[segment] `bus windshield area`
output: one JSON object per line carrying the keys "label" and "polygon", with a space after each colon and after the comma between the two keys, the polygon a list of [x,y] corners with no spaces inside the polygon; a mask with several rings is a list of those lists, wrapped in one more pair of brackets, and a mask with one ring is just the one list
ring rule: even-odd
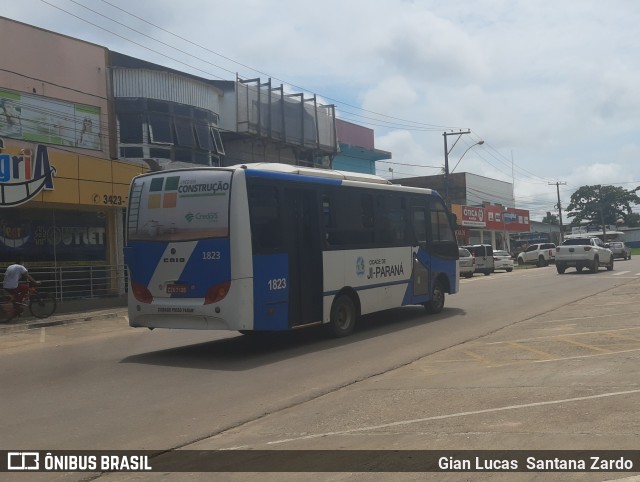
{"label": "bus windshield area", "polygon": [[128,239],[133,240],[160,241],[177,241],[225,237],[229,235],[229,198],[232,172],[228,171],[202,169],[178,171],[141,176],[135,179],[130,190],[128,225]]}

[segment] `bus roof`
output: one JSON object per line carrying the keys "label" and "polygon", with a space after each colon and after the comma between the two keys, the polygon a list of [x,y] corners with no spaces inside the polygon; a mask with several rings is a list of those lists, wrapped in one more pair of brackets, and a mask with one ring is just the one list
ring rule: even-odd
{"label": "bus roof", "polygon": [[355,172],[297,166],[288,164],[260,162],[261,163],[246,163],[229,166],[226,169],[247,169],[272,173],[291,175],[298,175],[326,179],[352,186],[363,186],[369,183],[369,187],[393,190],[405,192],[412,192],[431,195],[439,195],[435,190],[419,187],[407,186],[400,184],[393,183],[383,177],[375,175]]}
{"label": "bus roof", "polygon": [[315,177],[320,177],[333,179],[376,183],[379,184],[391,184],[391,182],[380,176],[369,174],[353,172],[298,166],[280,163],[269,163],[263,162],[261,163],[248,163],[229,166],[230,169],[239,168],[255,169],[264,171],[277,172],[287,174],[296,174]]}
{"label": "bus roof", "polygon": [[169,175],[173,172],[196,170],[225,170],[229,171],[244,170],[252,170],[284,175],[298,175],[327,180],[345,185],[367,187],[407,192],[412,192],[431,195],[439,195],[435,190],[426,188],[409,186],[393,183],[380,176],[369,174],[345,171],[299,166],[281,163],[257,162],[259,163],[245,163],[221,167],[198,166],[177,168],[158,171],[153,171],[138,175],[136,178],[163,175]]}

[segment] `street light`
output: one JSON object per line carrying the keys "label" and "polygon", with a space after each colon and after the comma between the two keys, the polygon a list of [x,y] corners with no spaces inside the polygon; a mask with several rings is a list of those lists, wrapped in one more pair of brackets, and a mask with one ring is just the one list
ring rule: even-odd
{"label": "street light", "polygon": [[472,148],[477,145],[481,145],[485,143],[483,142],[485,141],[481,140],[473,144],[466,149],[463,154],[460,158],[456,164],[453,169],[451,169],[450,173],[453,173],[466,153]]}
{"label": "street light", "polygon": [[[449,163],[448,158],[451,151],[455,146],[460,139],[462,135],[466,134],[470,134],[470,130],[465,131],[451,132],[443,132],[444,142],[445,168],[444,167],[445,201],[448,207],[449,205]],[[447,137],[452,135],[457,135],[458,137],[449,150],[447,143]],[[459,163],[462,158],[470,148],[484,143],[484,141],[479,141],[467,149],[454,168],[455,169]]]}

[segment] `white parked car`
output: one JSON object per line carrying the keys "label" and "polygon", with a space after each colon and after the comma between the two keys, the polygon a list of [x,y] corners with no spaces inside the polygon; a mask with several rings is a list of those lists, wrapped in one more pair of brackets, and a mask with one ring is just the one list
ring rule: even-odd
{"label": "white parked car", "polygon": [[460,275],[469,278],[473,276],[475,269],[475,259],[467,249],[463,248],[459,248],[459,269]]}
{"label": "white parked car", "polygon": [[491,245],[483,244],[479,244],[477,245],[466,245],[460,247],[467,249],[475,259],[475,272],[483,273],[485,275],[489,275],[494,272],[493,249]]}
{"label": "white parked car", "polygon": [[494,266],[494,270],[506,270],[506,272],[512,272],[514,265],[514,261],[511,256],[507,251],[501,250],[493,250]]}
{"label": "white parked car", "polygon": [[528,247],[525,251],[518,254],[517,261],[518,265],[529,264],[535,264],[539,267],[547,266],[551,263],[555,262],[556,246],[554,243],[540,243],[538,244],[534,244]]}

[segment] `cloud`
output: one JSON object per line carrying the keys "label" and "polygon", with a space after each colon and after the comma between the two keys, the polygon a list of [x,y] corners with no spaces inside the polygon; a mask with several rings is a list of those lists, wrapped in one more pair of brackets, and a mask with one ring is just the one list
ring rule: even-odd
{"label": "cloud", "polygon": [[[283,0],[277,4],[256,0],[215,3],[204,0],[141,0],[137,2],[110,0],[115,5],[144,19],[135,19],[103,2],[84,2],[88,6],[186,52],[182,54],[92,13],[67,0],[57,0],[54,4],[69,11],[72,15],[35,0],[23,0],[4,4],[4,16],[93,42],[124,53],[206,77],[234,79],[236,71],[242,78],[270,78],[308,96],[315,93],[326,103],[336,104],[339,117],[375,129],[377,147],[391,151],[396,163],[440,166],[443,162],[443,129],[470,128],[474,139],[484,139],[487,144],[468,153],[458,169],[509,181],[511,153],[514,157],[517,203],[543,213],[554,207],[555,187],[548,182],[567,182],[561,189],[564,204],[579,184],[595,181],[617,183],[640,182],[640,155],[637,113],[640,108],[640,36],[636,35],[640,18],[640,3],[622,0],[613,4],[599,0],[582,0],[578,2],[491,0],[414,0],[326,0],[321,4],[307,0]],[[194,43],[187,42],[151,26],[152,22]],[[71,16],[84,18],[117,33],[120,37]],[[416,174],[425,175],[425,170],[415,169]]]}

